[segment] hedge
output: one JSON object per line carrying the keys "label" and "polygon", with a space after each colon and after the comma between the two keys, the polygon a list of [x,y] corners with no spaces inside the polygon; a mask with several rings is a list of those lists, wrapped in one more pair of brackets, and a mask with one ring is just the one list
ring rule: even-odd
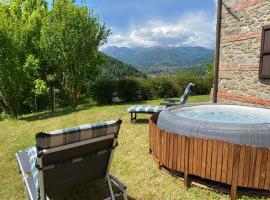
{"label": "hedge", "polygon": [[114,98],[120,99],[120,101],[125,102],[143,100],[147,100],[157,98],[161,98],[180,97],[183,93],[187,84],[191,81],[195,83],[196,86],[192,89],[192,95],[198,95],[209,94],[212,86],[212,76],[195,76],[189,73],[183,74],[184,73],[173,76],[167,77],[141,78],[124,78],[117,80],[109,80],[103,79],[96,81],[92,89],[92,97],[100,104],[105,104],[112,103]]}

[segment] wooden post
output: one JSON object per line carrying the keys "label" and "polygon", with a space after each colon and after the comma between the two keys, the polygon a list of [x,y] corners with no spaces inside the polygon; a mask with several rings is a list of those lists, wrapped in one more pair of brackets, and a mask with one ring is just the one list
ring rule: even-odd
{"label": "wooden post", "polygon": [[[153,135],[153,130],[155,127],[154,128],[152,118],[151,116],[149,123],[149,154],[153,153],[152,152],[152,148],[151,150],[152,146],[152,141],[151,143]],[[132,112],[131,114],[131,123],[132,121]]]}
{"label": "wooden post", "polygon": [[218,0],[217,16],[216,33],[216,48],[215,59],[214,74],[214,78],[213,95],[213,103],[217,103],[218,84],[219,69],[220,45],[221,29],[222,11],[222,0]]}
{"label": "wooden post", "polygon": [[190,138],[186,136],[184,137],[185,143],[185,159],[184,157],[185,161],[184,176],[184,184],[187,188],[191,186],[190,185],[188,178],[189,170],[189,154]]}
{"label": "wooden post", "polygon": [[231,194],[231,200],[236,200],[237,198],[237,194],[238,178],[239,167],[240,153],[240,146],[238,145],[234,145],[234,149],[233,162],[233,172],[232,177]]}
{"label": "wooden post", "polygon": [[56,109],[56,97],[55,86],[53,86],[53,109],[54,113]]}
{"label": "wooden post", "polygon": [[158,151],[159,167],[160,171],[162,168],[162,153],[163,143],[162,138],[163,132],[160,130],[158,133],[159,147]]}
{"label": "wooden post", "polygon": [[37,98],[36,93],[34,97],[35,103],[35,108],[36,114],[38,110],[37,105]]}

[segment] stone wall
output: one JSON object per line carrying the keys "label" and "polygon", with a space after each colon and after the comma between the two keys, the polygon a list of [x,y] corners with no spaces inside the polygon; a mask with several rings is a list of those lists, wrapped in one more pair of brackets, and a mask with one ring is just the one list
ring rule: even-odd
{"label": "stone wall", "polygon": [[270,106],[270,80],[259,80],[259,67],[261,44],[262,27],[270,24],[270,0],[223,0],[241,20],[237,21],[223,6],[222,15],[221,44],[220,55],[219,80],[218,91],[218,101],[221,102],[255,104]]}

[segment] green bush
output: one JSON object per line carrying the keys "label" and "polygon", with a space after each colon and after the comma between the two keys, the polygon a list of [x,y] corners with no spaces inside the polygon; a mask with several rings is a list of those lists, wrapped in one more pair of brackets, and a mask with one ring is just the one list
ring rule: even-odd
{"label": "green bush", "polygon": [[205,77],[197,77],[194,81],[194,82],[196,85],[194,88],[193,94],[198,95],[209,94],[211,90],[212,86],[212,77],[208,76],[203,76]]}
{"label": "green bush", "polygon": [[92,96],[95,101],[97,101],[98,104],[109,104],[113,102],[114,95],[116,94],[117,90],[117,82],[113,80],[99,79],[101,80],[96,81],[92,87]]}
{"label": "green bush", "polygon": [[157,78],[153,78],[150,80],[152,89],[154,92],[154,96],[157,98],[164,98],[173,97],[177,96],[177,88],[173,80],[173,77],[155,77]]}
{"label": "green bush", "polygon": [[142,100],[146,100],[153,99],[155,95],[155,93],[153,87],[151,87],[151,83],[150,79],[138,79],[139,87],[138,95],[138,99]]}
{"label": "green bush", "polygon": [[140,85],[138,79],[134,78],[122,78],[124,79],[120,79],[118,83],[118,92],[119,98],[123,101],[127,102],[137,100],[139,100],[139,93]]}
{"label": "green bush", "polygon": [[192,95],[198,95],[209,94],[212,86],[212,80],[211,76],[196,76],[189,73],[182,73],[175,76],[165,77],[159,77],[144,79],[146,78],[123,78],[119,80],[111,80],[101,79],[97,81],[92,87],[92,96],[95,101],[100,104],[108,104],[113,102],[113,100],[117,98],[121,101],[127,102],[137,100],[147,100],[155,98],[161,98],[180,97],[183,93],[188,83],[192,81],[196,86],[192,88]]}
{"label": "green bush", "polygon": [[189,73],[184,73],[186,74],[180,74],[176,75],[175,80],[179,93],[178,95],[184,94],[183,93],[187,84],[191,81],[195,84],[195,87],[192,88],[191,93],[193,95],[200,95],[209,94],[212,86],[212,77],[210,76],[195,76]]}
{"label": "green bush", "polygon": [[[0,121],[7,119],[11,119],[12,117],[12,116],[4,112],[0,113]],[[0,109],[0,111],[1,111],[1,110]]]}

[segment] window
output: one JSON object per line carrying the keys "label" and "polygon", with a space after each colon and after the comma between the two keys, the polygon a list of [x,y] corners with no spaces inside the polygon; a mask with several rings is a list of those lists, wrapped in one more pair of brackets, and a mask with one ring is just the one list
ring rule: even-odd
{"label": "window", "polygon": [[263,27],[262,36],[261,54],[260,57],[260,66],[259,77],[263,79],[270,79],[270,25],[268,26]]}

